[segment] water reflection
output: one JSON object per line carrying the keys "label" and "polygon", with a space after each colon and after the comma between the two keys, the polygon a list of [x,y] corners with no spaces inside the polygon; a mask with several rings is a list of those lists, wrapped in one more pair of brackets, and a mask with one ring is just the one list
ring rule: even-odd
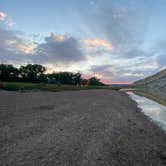
{"label": "water reflection", "polygon": [[158,104],[158,103],[146,98],[147,97],[144,97],[137,95],[130,91],[131,92],[127,92],[131,97],[134,100],[138,103],[138,107],[142,109],[142,111],[154,121],[158,123],[165,131],[166,129],[166,107],[160,104]]}

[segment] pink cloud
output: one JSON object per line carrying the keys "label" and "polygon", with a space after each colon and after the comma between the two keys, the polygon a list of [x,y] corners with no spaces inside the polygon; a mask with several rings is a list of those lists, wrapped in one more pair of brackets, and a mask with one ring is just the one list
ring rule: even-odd
{"label": "pink cloud", "polygon": [[7,16],[4,12],[0,12],[0,21],[4,21],[5,20]]}

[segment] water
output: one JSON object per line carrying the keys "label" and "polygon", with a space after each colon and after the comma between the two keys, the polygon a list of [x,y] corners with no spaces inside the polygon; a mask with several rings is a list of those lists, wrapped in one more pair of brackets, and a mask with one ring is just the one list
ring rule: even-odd
{"label": "water", "polygon": [[130,91],[131,92],[127,92],[131,97],[134,100],[138,103],[138,107],[142,109],[141,110],[145,113],[144,114],[148,116],[161,127],[166,131],[166,108],[165,106],[158,103],[152,100],[148,99],[145,97],[144,97],[137,95]]}

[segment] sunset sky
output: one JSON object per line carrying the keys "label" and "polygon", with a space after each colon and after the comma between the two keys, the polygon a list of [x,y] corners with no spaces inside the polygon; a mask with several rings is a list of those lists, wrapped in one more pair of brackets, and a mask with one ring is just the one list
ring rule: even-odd
{"label": "sunset sky", "polygon": [[8,63],[17,66],[29,63],[38,63],[46,66],[48,71],[64,71],[81,72],[85,77],[96,76],[106,83],[130,83],[152,74],[166,67],[166,0],[0,0],[0,63]]}

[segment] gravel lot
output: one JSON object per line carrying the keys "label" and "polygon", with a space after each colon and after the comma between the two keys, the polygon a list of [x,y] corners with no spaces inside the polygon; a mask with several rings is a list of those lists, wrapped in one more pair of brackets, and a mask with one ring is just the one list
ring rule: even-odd
{"label": "gravel lot", "polygon": [[120,92],[107,90],[87,90],[83,91],[49,92],[31,92],[25,93],[0,91],[0,166],[162,166],[166,165],[166,134],[148,119],[137,107],[136,103],[129,98],[124,92]]}

